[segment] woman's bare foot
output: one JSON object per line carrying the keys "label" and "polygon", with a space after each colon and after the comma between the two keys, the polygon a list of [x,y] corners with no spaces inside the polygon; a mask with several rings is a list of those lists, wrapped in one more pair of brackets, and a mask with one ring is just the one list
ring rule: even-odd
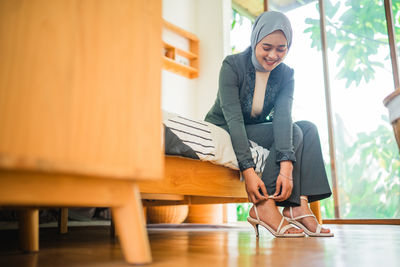
{"label": "woman's bare foot", "polygon": [[[267,224],[271,227],[276,231],[279,225],[282,218],[282,216],[279,212],[274,200],[272,199],[268,199],[266,200],[261,202],[257,204],[257,209],[260,220]],[[302,229],[298,229],[293,227],[285,231],[285,233],[302,233],[303,231]],[[255,219],[257,218],[255,211],[254,206],[250,209],[249,216]],[[285,219],[282,225],[282,226],[282,227],[289,224]]]}
{"label": "woman's bare foot", "polygon": [[[297,217],[303,215],[309,214],[313,214],[309,207],[308,202],[307,200],[303,199],[301,199],[301,206],[296,207],[292,207],[293,215],[293,217]],[[307,217],[296,220],[303,224],[306,228],[312,232],[315,232],[318,224],[316,220],[312,217]],[[290,218],[290,209],[289,207],[285,207],[282,212],[283,216]],[[330,229],[325,228],[321,228],[321,233],[330,233]]]}

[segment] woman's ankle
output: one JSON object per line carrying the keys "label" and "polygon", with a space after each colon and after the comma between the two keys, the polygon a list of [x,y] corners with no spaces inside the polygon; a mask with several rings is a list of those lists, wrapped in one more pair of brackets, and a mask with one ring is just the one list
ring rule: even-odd
{"label": "woman's ankle", "polygon": [[264,200],[255,204],[254,203],[249,212],[249,215],[254,218],[256,218],[255,208],[257,208],[257,210],[258,214],[268,212],[268,210],[275,208],[276,210],[276,205],[274,200],[272,199],[266,199],[268,200]]}

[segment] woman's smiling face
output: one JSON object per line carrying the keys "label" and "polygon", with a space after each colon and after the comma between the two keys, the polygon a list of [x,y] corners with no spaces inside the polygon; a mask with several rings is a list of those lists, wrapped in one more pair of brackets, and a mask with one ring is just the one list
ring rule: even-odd
{"label": "woman's smiling face", "polygon": [[282,62],[287,54],[288,48],[287,44],[287,40],[285,36],[282,31],[278,30],[266,36],[256,45],[255,54],[258,61],[268,73],[271,71]]}

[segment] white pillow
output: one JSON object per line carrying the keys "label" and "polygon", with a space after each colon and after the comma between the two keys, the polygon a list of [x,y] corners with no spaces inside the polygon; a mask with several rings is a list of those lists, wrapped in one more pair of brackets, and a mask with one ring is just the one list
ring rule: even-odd
{"label": "white pillow", "polygon": [[[208,122],[200,120],[189,119],[163,110],[163,123],[168,127],[181,139],[183,143],[191,147],[202,161],[209,161],[215,164],[224,166],[235,170],[239,170],[237,159],[234,151],[229,133],[222,128]],[[255,170],[258,174],[262,174],[269,151],[253,142],[250,140],[250,149],[256,166]],[[199,146],[200,142],[203,146]]]}

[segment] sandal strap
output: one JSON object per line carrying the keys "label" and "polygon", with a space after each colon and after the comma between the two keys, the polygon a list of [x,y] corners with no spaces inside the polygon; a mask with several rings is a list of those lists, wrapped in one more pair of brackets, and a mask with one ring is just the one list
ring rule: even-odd
{"label": "sandal strap", "polygon": [[285,220],[283,216],[278,227],[276,231],[278,233],[280,233],[281,228],[284,221]]}
{"label": "sandal strap", "polygon": [[291,219],[294,219],[292,208],[292,206],[290,206],[290,215]]}
{"label": "sandal strap", "polygon": [[320,234],[321,232],[322,227],[318,222],[318,221],[315,216],[314,214],[308,214],[300,216],[299,216],[294,219],[294,220],[298,221],[296,220],[307,217],[314,217],[314,219],[315,219],[317,223],[317,227],[314,233]]}
{"label": "sandal strap", "polygon": [[286,225],[279,230],[281,231],[277,231],[279,235],[280,234],[284,234],[287,230],[291,228],[296,228],[289,224],[287,225]]}
{"label": "sandal strap", "polygon": [[297,220],[308,217],[314,217],[316,219],[314,214],[307,214],[299,216],[291,219],[296,220]]}
{"label": "sandal strap", "polygon": [[256,217],[258,221],[259,223],[260,221],[258,213],[256,206],[257,205],[253,205],[255,211]]}
{"label": "sandal strap", "polygon": [[317,224],[317,227],[315,233],[320,234],[321,232],[322,227],[321,226],[320,224]]}

